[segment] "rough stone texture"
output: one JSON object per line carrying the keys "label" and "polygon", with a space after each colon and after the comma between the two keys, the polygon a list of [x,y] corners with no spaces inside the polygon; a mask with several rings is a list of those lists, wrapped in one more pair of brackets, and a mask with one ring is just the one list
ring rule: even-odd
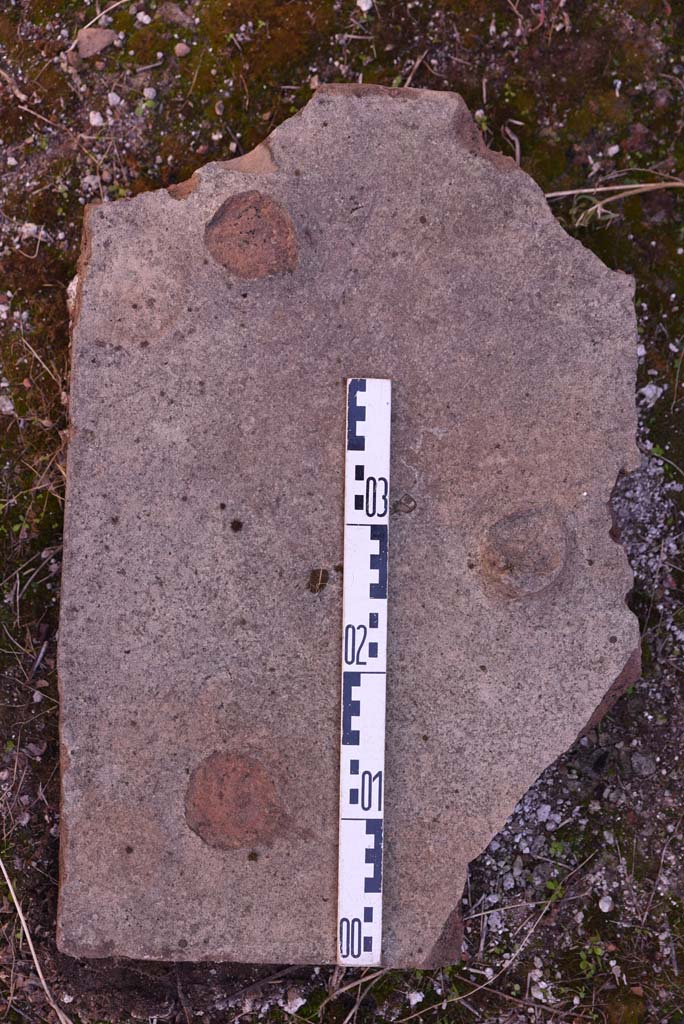
{"label": "rough stone texture", "polygon": [[[469,861],[481,851],[543,768],[570,745],[615,682],[624,687],[638,667],[638,628],[624,601],[632,581],[622,549],[610,538],[609,497],[619,472],[636,466],[634,388],[636,336],[630,278],[610,271],[557,225],[538,187],[508,159],[486,152],[461,98],[448,93],[335,86],[320,88],[307,107],[246,158],[202,168],[185,187],[89,209],[75,316],[64,589],[60,635],[63,761],[63,833],[58,939],[73,955],[329,963],[335,956],[344,391],[345,376],[388,376],[394,381],[385,873],[385,963],[404,966],[452,961],[460,955],[458,903]],[[211,251],[216,218],[225,228]]]}
{"label": "rough stone texture", "polygon": [[117,38],[117,34],[114,30],[98,27],[89,27],[80,29],[76,38],[78,55],[82,58],[89,58],[99,53],[113,43]]}

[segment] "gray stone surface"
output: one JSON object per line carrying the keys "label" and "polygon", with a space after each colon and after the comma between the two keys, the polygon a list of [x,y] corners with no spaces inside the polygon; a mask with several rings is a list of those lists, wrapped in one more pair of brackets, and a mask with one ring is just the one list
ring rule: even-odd
{"label": "gray stone surface", "polygon": [[65,564],[59,663],[62,692],[63,805],[58,945],[72,955],[328,963],[335,958],[336,849],[345,376],[393,378],[393,435],[385,887],[385,963],[399,966],[444,963],[459,958],[458,906],[469,861],[483,849],[540,771],[573,742],[639,645],[637,623],[624,602],[632,580],[622,549],[610,538],[609,496],[620,470],[636,466],[634,389],[636,340],[632,279],[609,270],[556,223],[538,187],[508,159],[484,151],[462,99],[450,93],[337,86],[320,88],[307,107],[246,158],[206,166],[185,185],[89,209],[74,326]]}

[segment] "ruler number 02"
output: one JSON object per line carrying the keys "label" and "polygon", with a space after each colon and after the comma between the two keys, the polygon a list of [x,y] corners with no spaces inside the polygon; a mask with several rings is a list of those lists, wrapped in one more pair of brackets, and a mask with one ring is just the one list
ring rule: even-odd
{"label": "ruler number 02", "polygon": [[349,624],[344,627],[344,660],[346,665],[357,665],[362,666],[368,663],[361,658],[368,634],[368,630],[362,623],[356,626]]}

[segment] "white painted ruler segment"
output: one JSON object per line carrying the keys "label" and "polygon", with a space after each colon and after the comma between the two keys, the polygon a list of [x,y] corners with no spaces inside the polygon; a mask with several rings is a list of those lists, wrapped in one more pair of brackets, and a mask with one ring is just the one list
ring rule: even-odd
{"label": "white painted ruler segment", "polygon": [[381,964],[386,664],[391,392],[391,380],[356,377],[347,381],[347,420],[345,468],[342,681],[337,956],[338,964],[357,966]]}

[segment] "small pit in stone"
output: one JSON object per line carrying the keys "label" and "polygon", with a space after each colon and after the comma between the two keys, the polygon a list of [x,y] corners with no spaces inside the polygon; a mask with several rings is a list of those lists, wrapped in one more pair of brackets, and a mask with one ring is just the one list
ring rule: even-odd
{"label": "small pit in stone", "polygon": [[297,265],[298,249],[294,227],[287,211],[276,201],[256,190],[235,194],[225,200],[205,227],[204,239],[207,249],[216,262],[241,279],[252,280],[293,271]]}
{"label": "small pit in stone", "polygon": [[310,571],[307,588],[311,593],[316,594],[320,593],[326,586],[329,580],[329,571],[326,569],[321,569],[315,568]]}
{"label": "small pit in stone", "polygon": [[539,593],[547,589],[559,576],[567,560],[568,531],[552,507],[520,509],[503,517],[488,528],[481,545],[481,567],[484,578],[491,588],[505,597],[518,599]]}
{"label": "small pit in stone", "polygon": [[208,845],[220,849],[237,849],[248,847],[250,851],[248,858],[252,860],[256,845],[270,845],[286,823],[286,817],[275,781],[264,765],[253,756],[218,751],[206,758],[193,770],[185,793],[185,817],[189,828]]}

